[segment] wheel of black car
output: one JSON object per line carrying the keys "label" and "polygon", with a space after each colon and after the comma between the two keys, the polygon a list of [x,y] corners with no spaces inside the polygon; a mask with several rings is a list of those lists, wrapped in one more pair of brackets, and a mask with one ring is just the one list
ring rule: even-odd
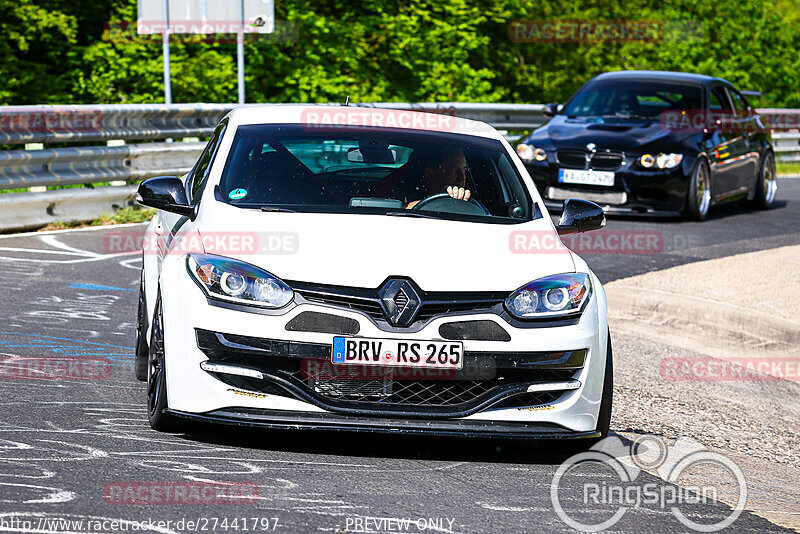
{"label": "wheel of black car", "polygon": [[140,282],[137,318],[136,344],[135,355],[135,376],[137,380],[143,381],[147,381],[148,375],[148,344],[146,341],[147,325],[145,319],[146,315],[146,311],[143,282],[143,278]]}
{"label": "wheel of black car", "polygon": [[600,408],[598,416],[598,422],[596,430],[601,433],[601,439],[607,437],[609,433],[613,401],[613,354],[610,333],[607,342],[607,354],[605,367],[604,382]]}
{"label": "wheel of black car", "polygon": [[751,204],[755,209],[769,209],[772,205],[776,195],[777,189],[777,184],[774,155],[771,152],[766,154],[763,160],[756,184],[754,198]]}
{"label": "wheel of black car", "polygon": [[688,191],[686,208],[684,213],[689,220],[702,221],[706,219],[711,202],[710,172],[707,163],[700,157],[693,170]]}
{"label": "wheel of black car", "polygon": [[160,295],[157,299],[152,325],[148,354],[147,377],[147,402],[149,423],[152,428],[159,431],[175,432],[181,430],[181,422],[174,417],[164,413],[164,410],[167,406],[167,387],[166,383],[163,321]]}

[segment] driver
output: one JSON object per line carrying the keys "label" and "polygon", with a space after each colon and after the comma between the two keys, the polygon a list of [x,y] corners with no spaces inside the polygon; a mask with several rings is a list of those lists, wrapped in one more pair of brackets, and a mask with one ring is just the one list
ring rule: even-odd
{"label": "driver", "polygon": [[471,191],[466,188],[466,179],[468,170],[466,159],[462,150],[455,148],[444,148],[438,160],[430,161],[424,170],[423,183],[423,197],[417,200],[409,202],[405,209],[411,209],[421,200],[433,195],[445,192],[452,198],[468,201],[471,196]]}

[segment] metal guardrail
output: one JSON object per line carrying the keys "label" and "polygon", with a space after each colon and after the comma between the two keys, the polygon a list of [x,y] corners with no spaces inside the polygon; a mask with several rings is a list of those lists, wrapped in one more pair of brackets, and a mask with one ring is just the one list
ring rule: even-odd
{"label": "metal guardrail", "polygon": [[[221,118],[233,108],[235,104],[195,104],[155,105],[10,106],[0,108],[0,144],[93,142],[113,140],[160,140],[172,138],[199,138],[209,136]],[[33,151],[9,150],[0,152],[0,189],[103,182],[115,180],[134,181],[158,174],[182,174],[190,168],[203,146],[197,143],[140,143],[113,147],[106,146],[54,148]],[[486,122],[501,130],[517,131],[535,128],[545,121],[540,104],[472,104],[444,102],[440,103],[394,103],[352,104],[358,107],[428,111],[449,114]],[[776,133],[773,135],[778,161],[800,161],[800,133]],[[517,136],[507,135],[512,141]],[[764,110],[773,113],[782,110]]]}
{"label": "metal guardrail", "polygon": [[[159,141],[171,139],[202,138],[210,136],[220,119],[237,105],[233,104],[139,104],[133,105],[17,106],[0,107],[0,145],[95,143],[113,140],[132,141]],[[65,147],[30,150],[11,149],[0,152],[0,189],[94,183],[112,181],[128,183],[159,174],[181,175],[190,169],[205,144],[197,142],[148,142],[114,146]],[[533,129],[545,122],[542,104],[482,104],[445,102],[441,103],[394,103],[350,104],[356,107],[427,111],[452,115],[486,122],[501,130],[516,132]],[[46,195],[53,197],[51,204],[60,202],[65,193],[50,190],[46,193],[15,193],[1,195],[4,217],[0,217],[0,229],[31,227],[39,222],[24,223],[25,216],[11,224],[10,207],[16,204],[21,209],[36,194],[39,204],[44,203]],[[778,161],[800,161],[800,133],[780,132],[773,135]],[[102,193],[119,201],[127,201],[131,194],[119,191]],[[83,188],[69,193],[69,203],[74,206],[81,194],[89,195]],[[795,116],[800,110],[764,110],[772,113],[779,112]],[[514,141],[518,136],[508,133],[507,138]],[[29,221],[38,221],[42,218],[29,217]],[[53,210],[49,208],[48,213],[52,218]]]}
{"label": "metal guardrail", "polygon": [[[0,107],[0,144],[85,142],[116,139],[135,140],[158,140],[170,138],[199,137],[209,137],[217,124],[236,104],[186,104],[164,105],[139,104],[132,105],[16,106]],[[372,104],[350,104],[354,107],[366,107],[431,111],[452,114],[489,123],[499,128],[510,129],[525,129],[542,124],[544,120],[542,113],[543,105],[438,103],[376,103]]]}
{"label": "metal guardrail", "polygon": [[82,184],[112,181],[136,181],[158,174],[181,175],[190,169],[204,147],[204,143],[147,143],[119,146],[73,147],[37,150],[10,150],[0,152],[0,189],[40,186]]}
{"label": "metal guardrail", "polygon": [[[0,107],[0,144],[92,142],[114,140],[161,140],[171,138],[197,138],[210,136],[217,124],[236,105],[232,104],[180,104],[176,105],[130,105],[20,106]],[[160,174],[183,174],[190,169],[203,147],[203,143],[141,143],[122,146],[69,147],[27,151],[9,150],[0,152],[0,189],[90,183],[118,180],[133,181]],[[544,123],[541,105],[436,103],[380,103],[376,104],[353,104],[353,107],[367,107],[388,109],[421,110],[461,116],[490,123],[499,128],[509,130],[529,129]]]}
{"label": "metal guardrail", "polygon": [[800,162],[800,133],[774,133],[772,137],[777,159],[782,162]]}

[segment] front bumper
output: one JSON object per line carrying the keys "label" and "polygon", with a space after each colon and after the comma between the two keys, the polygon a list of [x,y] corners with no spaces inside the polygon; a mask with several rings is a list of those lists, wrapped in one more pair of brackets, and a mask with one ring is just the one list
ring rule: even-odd
{"label": "front bumper", "polygon": [[[288,361],[293,354],[292,346],[312,347],[314,353],[296,353],[296,357],[329,358],[333,333],[291,330],[288,325],[302,313],[312,311],[336,315],[358,323],[358,335],[370,338],[397,338],[399,333],[384,331],[364,313],[305,301],[280,315],[252,313],[211,305],[186,272],[183,258],[168,258],[163,265],[161,286],[165,336],[167,392],[169,410],[179,416],[212,421],[278,427],[283,425],[357,430],[419,432],[428,429],[439,434],[480,435],[508,432],[512,435],[591,436],[595,430],[602,392],[606,353],[607,327],[605,295],[598,280],[592,275],[593,294],[580,320],[540,328],[519,328],[488,311],[435,317],[399,337],[420,340],[442,340],[440,326],[457,320],[491,321],[510,334],[510,339],[501,341],[463,340],[465,352],[483,360],[495,358],[499,368],[521,363],[519,355],[580,353],[582,362],[571,371],[571,380],[577,380],[581,386],[531,405],[500,405],[514,387],[502,389],[457,406],[446,406],[439,410],[420,407],[383,409],[379,400],[369,409],[353,409],[353,405],[320,397],[297,381],[298,376],[280,375],[287,379],[277,392],[252,381],[239,381],[200,369],[200,363],[212,361],[213,352],[199,342],[198,332],[220,334],[235,345],[233,353],[244,366],[251,357],[251,367],[269,370],[271,364],[279,358]],[[270,341],[270,352],[252,352],[241,339]]]}
{"label": "front bumper", "polygon": [[479,438],[488,437],[538,439],[566,439],[599,438],[601,433],[593,431],[578,432],[550,423],[467,420],[462,419],[435,421],[424,421],[395,418],[381,418],[295,411],[262,410],[242,408],[227,408],[200,414],[168,410],[167,413],[188,421],[203,423],[211,423],[244,427],[285,430],[332,431],[358,432],[467,437]]}
{"label": "front bumper", "polygon": [[688,161],[672,170],[651,170],[637,169],[632,165],[626,165],[615,170],[615,184],[610,187],[559,183],[558,178],[559,165],[549,161],[539,163],[525,162],[525,166],[533,179],[548,209],[560,212],[562,202],[568,198],[579,198],[597,203],[609,214],[656,216],[679,216],[684,209],[691,171]]}

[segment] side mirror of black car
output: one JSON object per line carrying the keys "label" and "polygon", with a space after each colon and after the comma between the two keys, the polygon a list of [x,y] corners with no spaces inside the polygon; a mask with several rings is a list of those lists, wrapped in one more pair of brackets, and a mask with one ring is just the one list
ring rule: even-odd
{"label": "side mirror of black car", "polygon": [[559,235],[566,235],[596,230],[604,227],[606,223],[605,215],[601,207],[592,202],[576,199],[569,199],[564,201],[563,206],[562,215],[556,228]]}
{"label": "side mirror of black car", "polygon": [[548,103],[543,107],[542,113],[545,117],[550,118],[556,115],[560,111],[561,105],[556,103]]}
{"label": "side mirror of black car", "polygon": [[142,182],[139,187],[136,195],[136,199],[140,204],[169,212],[187,216],[193,216],[194,212],[194,207],[189,204],[184,188],[184,184],[178,177],[172,176],[160,176],[147,179]]}

